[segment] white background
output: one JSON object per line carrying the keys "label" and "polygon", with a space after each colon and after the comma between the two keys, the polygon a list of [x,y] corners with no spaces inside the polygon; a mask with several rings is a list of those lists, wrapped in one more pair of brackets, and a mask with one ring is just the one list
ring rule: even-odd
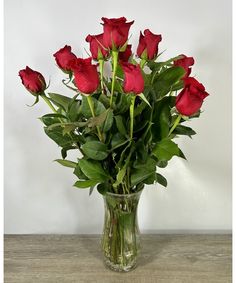
{"label": "white background", "polygon": [[186,137],[177,141],[188,159],[188,162],[175,158],[170,163],[161,173],[168,178],[168,189],[155,185],[147,186],[141,197],[139,209],[139,223],[142,232],[184,231],[207,232],[231,230],[231,5],[229,0],[185,1],[86,1],[42,1],[28,0],[18,1],[8,0],[5,4],[5,184],[5,233],[101,233],[103,221],[103,199],[96,191],[89,198],[87,190],[81,190],[71,187],[76,179],[70,170],[52,162],[55,158],[60,158],[60,149],[43,132],[42,124],[37,118],[50,111],[42,101],[33,108],[29,108],[25,105],[33,103],[33,98],[21,85],[18,71],[27,65],[43,73],[45,77],[51,79],[50,91],[73,95],[61,86],[62,72],[56,67],[52,54],[66,44],[71,45],[78,56],[87,57],[85,50],[88,46],[84,39],[88,33],[94,34],[102,32],[102,28],[99,24],[101,16],[112,17],[126,16],[130,20],[134,19],[135,23],[131,29],[132,36],[131,42],[136,47],[140,30],[147,28],[162,35],[163,39],[160,45],[160,51],[167,49],[163,56],[164,59],[183,53],[194,57],[196,62],[193,73],[205,86],[210,95],[203,105],[204,112],[200,119],[196,119],[188,124],[196,130],[197,134],[192,140]]}

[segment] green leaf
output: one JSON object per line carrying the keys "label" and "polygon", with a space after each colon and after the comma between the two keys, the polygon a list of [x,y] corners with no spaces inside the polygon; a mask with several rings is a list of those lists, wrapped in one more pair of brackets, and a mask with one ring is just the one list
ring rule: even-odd
{"label": "green leaf", "polygon": [[89,179],[96,180],[99,182],[103,182],[110,178],[109,177],[109,176],[102,167],[102,165],[98,162],[89,160],[81,159],[79,162],[80,169],[82,170],[82,171]]}
{"label": "green leaf", "polygon": [[145,163],[147,162],[149,156],[148,155],[147,149],[144,143],[144,141],[140,139],[140,140],[136,142],[136,159],[133,164],[133,167],[136,168],[138,168],[141,164],[141,166]]}
{"label": "green leaf", "polygon": [[78,178],[83,180],[87,180],[88,178],[82,171],[80,167],[80,164],[78,163],[74,171],[73,170],[73,174],[75,174]]}
{"label": "green leaf", "polygon": [[81,113],[81,100],[76,100],[74,101],[69,105],[68,110],[68,118],[69,118],[71,122],[75,122],[78,121],[79,117]]}
{"label": "green leaf", "polygon": [[116,76],[120,78],[121,79],[125,78],[124,77],[124,73],[122,67],[118,64],[116,71]]}
{"label": "green leaf", "polygon": [[92,159],[97,160],[103,160],[108,156],[108,152],[106,144],[103,143],[99,141],[89,141],[87,142],[81,146],[81,149],[86,156]]}
{"label": "green leaf", "polygon": [[63,128],[59,126],[58,126],[50,130],[48,128],[44,128],[45,133],[60,146],[63,147],[63,148],[72,146],[74,143],[74,142],[78,141],[78,138],[74,135],[68,136],[70,135],[63,135]]}
{"label": "green leaf", "polygon": [[85,127],[88,123],[88,121],[84,122],[68,122],[68,123],[66,122],[64,123],[60,121],[59,123],[53,124],[47,127],[48,131],[51,131],[55,129],[53,128],[57,128],[59,127],[63,128],[68,127],[74,128],[74,129],[78,127]]}
{"label": "green leaf", "polygon": [[148,60],[147,65],[152,71],[158,72],[161,68],[164,64],[165,66],[164,62],[159,62],[149,61]]}
{"label": "green leaf", "polygon": [[[152,175],[155,172],[150,172],[150,171],[139,169],[135,169],[131,176],[131,186],[134,186],[143,181]],[[145,165],[142,167],[145,168]]]}
{"label": "green leaf", "polygon": [[77,187],[78,188],[87,188],[93,186],[95,186],[98,182],[95,180],[87,180],[83,181],[77,181],[73,186]]}
{"label": "green leaf", "polygon": [[50,97],[50,101],[54,103],[56,106],[61,107],[66,111],[68,110],[68,107],[72,99],[72,98],[67,97],[56,93],[48,93],[49,97]]}
{"label": "green leaf", "polygon": [[[124,140],[126,139],[124,138],[123,137],[123,142],[120,142],[120,140],[115,142],[113,141],[115,140],[112,140],[112,144],[110,144],[114,146],[109,150],[112,151],[113,151],[118,148],[124,145],[129,142],[131,142],[131,139]],[[119,133],[116,134],[121,135]]]}
{"label": "green leaf", "polygon": [[115,183],[112,185],[116,188],[119,184],[121,184],[123,180],[126,173],[127,168],[129,164],[131,156],[134,150],[134,148],[131,148],[130,152],[128,156],[125,161],[124,165],[121,169],[119,168],[118,174],[117,174]]}
{"label": "green leaf", "polygon": [[149,177],[142,181],[142,182],[146,184],[153,184],[156,180],[156,173],[154,172],[148,176]]}
{"label": "green leaf", "polygon": [[104,94],[100,94],[99,99],[98,100],[106,107],[104,108],[109,108],[110,106],[110,99]]}
{"label": "green leaf", "polygon": [[[82,115],[88,118],[92,117],[92,115],[87,99],[87,97],[83,96],[82,95],[82,100],[81,111]],[[104,112],[105,112],[106,109],[102,103],[96,99],[97,98],[92,97],[92,100],[94,107],[95,116],[98,116]]]}
{"label": "green leaf", "polygon": [[164,96],[174,88],[174,85],[179,83],[180,79],[184,76],[185,72],[185,70],[181,67],[177,66],[173,66],[175,67],[168,68],[162,72],[155,78],[154,83],[154,88],[158,95],[158,97],[162,97]]}
{"label": "green leaf", "polygon": [[61,114],[54,113],[50,114],[52,113],[44,115],[40,118],[39,119],[47,126],[49,126],[53,124],[60,123],[60,119],[68,120],[67,119],[67,117]]}
{"label": "green leaf", "polygon": [[149,61],[147,63],[148,67],[153,71],[159,71],[160,68],[164,66],[170,66],[172,62],[178,59],[181,59],[182,57],[183,56],[180,55],[176,56],[168,60],[163,62],[159,62]]}
{"label": "green leaf", "polygon": [[113,111],[110,109],[108,109],[106,117],[102,128],[102,132],[106,132],[109,131],[112,126],[113,122],[113,116],[114,118]]}
{"label": "green leaf", "polygon": [[108,183],[102,183],[98,185],[97,188],[98,192],[103,195],[106,194],[107,191],[109,190],[110,186]]}
{"label": "green leaf", "polygon": [[136,106],[135,105],[134,113],[134,117],[136,117],[136,116],[141,114],[143,110],[147,107],[147,105],[143,100],[141,103]]}
{"label": "green leaf", "polygon": [[114,102],[115,108],[115,115],[119,114],[123,114],[124,113],[129,109],[130,103],[130,96],[128,96],[122,93],[118,93],[115,103]]}
{"label": "green leaf", "polygon": [[31,92],[34,96],[35,95],[35,102],[31,105],[29,105],[27,104],[28,107],[32,107],[38,103],[39,101],[39,95],[36,95],[34,94]]}
{"label": "green leaf", "polygon": [[156,181],[160,184],[165,187],[167,187],[167,181],[165,177],[158,173],[156,173]]}
{"label": "green leaf", "polygon": [[176,91],[184,88],[184,82],[185,81],[181,80],[180,81],[176,83],[172,86],[171,91]]}
{"label": "green leaf", "polygon": [[174,105],[175,101],[175,97],[173,97],[167,96],[169,97],[165,97],[160,101],[156,102],[154,105],[154,112],[152,122],[153,122],[152,129],[153,140],[156,141],[162,140],[168,136],[171,122],[171,112],[170,114],[171,109]]}
{"label": "green leaf", "polygon": [[62,134],[64,135],[68,134],[76,129],[76,126],[72,124],[67,124],[69,125],[65,125],[63,128]]}
{"label": "green leaf", "polygon": [[168,139],[163,139],[163,140],[157,143],[154,148],[152,152],[152,154],[158,158],[158,160],[163,161],[167,161],[171,159],[174,155],[179,156],[180,152],[177,144],[176,144],[172,141]]}
{"label": "green leaf", "polygon": [[156,161],[150,157],[149,157],[145,163],[136,164],[135,168],[131,170],[131,184],[132,186],[137,185],[137,184],[142,182],[148,178],[155,173],[156,169]]}
{"label": "green leaf", "polygon": [[57,160],[53,160],[55,161],[62,165],[66,167],[75,168],[77,165],[78,164],[74,162],[69,160],[61,159],[55,159]]}
{"label": "green leaf", "polygon": [[168,161],[166,161],[162,160],[164,161],[159,161],[157,162],[157,166],[160,168],[164,168],[168,165]]}
{"label": "green leaf", "polygon": [[67,151],[69,150],[76,149],[76,147],[72,146],[67,146],[69,147],[62,148],[61,151],[62,158],[65,159],[67,156]]}
{"label": "green leaf", "polygon": [[179,149],[179,157],[183,158],[183,159],[187,160],[187,159],[181,149]]}
{"label": "green leaf", "polygon": [[116,115],[118,116],[114,116],[116,124],[118,130],[121,135],[126,136],[127,134],[126,127],[124,125],[123,119],[121,115]]}
{"label": "green leaf", "polygon": [[139,97],[151,108],[152,108],[150,104],[146,98],[143,93],[139,94],[138,97]]}
{"label": "green leaf", "polygon": [[108,110],[105,111],[99,115],[94,117],[89,118],[88,127],[92,127],[99,126],[103,124],[107,116],[108,112]]}
{"label": "green leaf", "polygon": [[118,132],[116,133],[112,136],[111,145],[112,149],[116,148],[120,145],[122,145],[126,143],[127,139],[122,135]]}
{"label": "green leaf", "polygon": [[96,186],[91,186],[89,192],[89,197],[91,195],[95,187]]}
{"label": "green leaf", "polygon": [[191,136],[196,134],[196,132],[191,128],[186,126],[180,125],[178,125],[173,132],[173,134],[180,135],[186,135],[190,137],[191,139]]}

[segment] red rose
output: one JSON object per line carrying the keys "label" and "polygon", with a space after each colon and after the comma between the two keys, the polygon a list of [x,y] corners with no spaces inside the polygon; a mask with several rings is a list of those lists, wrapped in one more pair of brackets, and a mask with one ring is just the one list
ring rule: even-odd
{"label": "red rose", "polygon": [[124,92],[128,93],[132,92],[136,94],[139,94],[143,92],[144,88],[144,80],[142,74],[141,69],[139,65],[134,65],[130,63],[124,62],[122,62],[121,65],[124,72],[124,84],[123,89],[124,87]]}
{"label": "red rose", "polygon": [[54,56],[57,64],[62,70],[67,71],[71,71],[70,66],[70,61],[77,58],[76,55],[71,52],[71,46],[65,45],[65,47],[56,52],[53,56]]}
{"label": "red rose", "polygon": [[158,45],[159,43],[162,39],[161,35],[157,35],[152,33],[149,29],[145,29],[147,30],[144,30],[144,35],[140,32],[139,44],[137,50],[137,55],[142,59],[148,60],[147,59],[151,60],[155,58],[158,53]]}
{"label": "red rose", "polygon": [[174,66],[179,66],[185,69],[186,73],[184,77],[185,78],[186,78],[190,75],[191,71],[191,68],[188,68],[194,64],[194,58],[192,57],[186,57],[188,56],[181,54],[182,58],[180,59],[178,59],[174,61]]}
{"label": "red rose", "polygon": [[124,62],[128,62],[129,59],[132,54],[131,46],[133,45],[127,45],[126,50],[123,52],[119,52],[119,60],[123,61]]}
{"label": "red rose", "polygon": [[93,59],[96,60],[103,59],[107,57],[108,57],[109,53],[107,49],[106,51],[103,47],[104,47],[103,40],[103,34],[99,34],[97,35],[89,35],[86,37],[86,41],[90,43],[90,49],[92,56]]}
{"label": "red rose", "polygon": [[189,77],[184,79],[184,85],[185,85],[184,89],[180,92],[176,99],[176,108],[180,114],[187,116],[190,116],[197,112],[201,107],[204,99],[209,95],[205,90],[205,87],[194,78],[193,77]]}
{"label": "red rose", "polygon": [[74,73],[75,81],[75,85],[77,86],[78,90],[87,95],[92,94],[98,88],[99,84],[99,78],[96,65],[92,65],[91,60],[93,59],[90,57],[86,59],[84,59],[78,58],[74,60],[71,61],[70,66],[70,67]]}
{"label": "red rose", "polygon": [[104,28],[103,39],[104,45],[106,48],[115,49],[115,50],[120,48],[121,47],[126,43],[128,39],[128,35],[130,27],[134,22],[134,21],[128,23],[125,21],[127,21],[125,17],[108,19],[108,18],[103,17],[102,20],[104,22],[103,26]]}
{"label": "red rose", "polygon": [[26,88],[29,91],[33,94],[38,94],[42,92],[46,89],[46,83],[44,78],[42,74],[38,72],[33,70],[27,66],[26,67],[25,69],[19,71],[19,76],[21,77],[22,83]]}

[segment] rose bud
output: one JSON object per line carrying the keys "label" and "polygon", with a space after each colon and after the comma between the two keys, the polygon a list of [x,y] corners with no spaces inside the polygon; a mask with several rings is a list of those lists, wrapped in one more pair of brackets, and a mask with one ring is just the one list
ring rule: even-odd
{"label": "rose bud", "polygon": [[180,114],[187,116],[190,116],[194,114],[198,111],[199,111],[202,105],[203,101],[209,94],[205,91],[205,87],[194,78],[193,77],[189,77],[182,80],[184,80],[184,89],[180,92],[176,98],[176,108]]}
{"label": "rose bud", "polygon": [[99,85],[99,76],[97,70],[97,66],[91,64],[92,58],[90,57],[86,59],[79,58],[75,58],[77,59],[71,61],[70,66],[74,74],[75,80],[75,84],[79,91],[86,95],[92,94],[95,90],[96,91]]}
{"label": "rose bud", "polygon": [[44,78],[42,74],[38,72],[33,70],[27,66],[26,67],[25,69],[19,71],[19,75],[22,81],[22,83],[26,88],[26,89],[34,95],[37,95],[44,91],[46,88],[46,83]]}
{"label": "rose bud", "polygon": [[139,65],[135,65],[127,62],[122,62],[121,65],[124,72],[124,84],[123,86],[124,92],[128,93],[132,92],[138,95],[139,94],[143,92],[144,88],[144,80],[142,74],[141,69]]}
{"label": "rose bud", "polygon": [[66,47],[62,48],[53,55],[55,58],[57,64],[62,70],[66,72],[71,71],[70,66],[70,61],[77,58],[76,55],[71,52],[71,46],[66,45],[64,46]]}
{"label": "rose bud", "polygon": [[140,33],[139,44],[137,48],[137,54],[141,59],[148,60],[154,60],[158,53],[158,45],[159,43],[162,39],[161,35],[157,35],[152,33],[149,29],[145,29],[147,30],[144,30],[144,36],[141,31]]}
{"label": "rose bud", "polygon": [[119,60],[124,62],[128,62],[129,59],[132,54],[131,46],[133,45],[127,45],[126,50],[122,52],[119,52]]}
{"label": "rose bud", "polygon": [[90,43],[90,49],[92,56],[93,59],[96,60],[105,59],[109,54],[108,50],[106,50],[104,49],[103,40],[103,34],[100,34],[96,35],[89,35],[86,37],[86,41]]}
{"label": "rose bud", "polygon": [[186,57],[188,56],[181,54],[182,58],[180,59],[175,60],[174,62],[174,66],[179,66],[185,69],[186,72],[184,78],[186,78],[190,75],[191,71],[190,65],[191,67],[194,63],[194,58],[192,57]]}
{"label": "rose bud", "polygon": [[129,30],[134,21],[129,22],[125,22],[127,21],[125,17],[108,19],[108,18],[103,17],[102,20],[104,22],[103,25],[104,30],[103,37],[104,46],[105,48],[109,48],[113,50],[116,50],[120,48],[127,42],[128,38]]}

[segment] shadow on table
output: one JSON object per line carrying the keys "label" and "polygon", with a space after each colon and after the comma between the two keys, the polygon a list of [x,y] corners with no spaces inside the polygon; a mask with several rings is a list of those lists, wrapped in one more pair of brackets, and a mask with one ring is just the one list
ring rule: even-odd
{"label": "shadow on table", "polygon": [[166,249],[170,242],[171,242],[171,238],[167,236],[166,238],[160,237],[158,235],[154,236],[144,236],[143,234],[141,245],[142,245],[140,255],[138,260],[139,262],[139,266],[144,266],[150,263],[151,263],[160,257],[161,252],[165,249]]}
{"label": "shadow on table", "polygon": [[86,240],[81,241],[81,244],[86,251],[95,258],[100,259],[98,260],[103,260],[102,249],[101,251],[100,242],[100,238],[96,237],[92,237],[90,238],[86,238]]}

